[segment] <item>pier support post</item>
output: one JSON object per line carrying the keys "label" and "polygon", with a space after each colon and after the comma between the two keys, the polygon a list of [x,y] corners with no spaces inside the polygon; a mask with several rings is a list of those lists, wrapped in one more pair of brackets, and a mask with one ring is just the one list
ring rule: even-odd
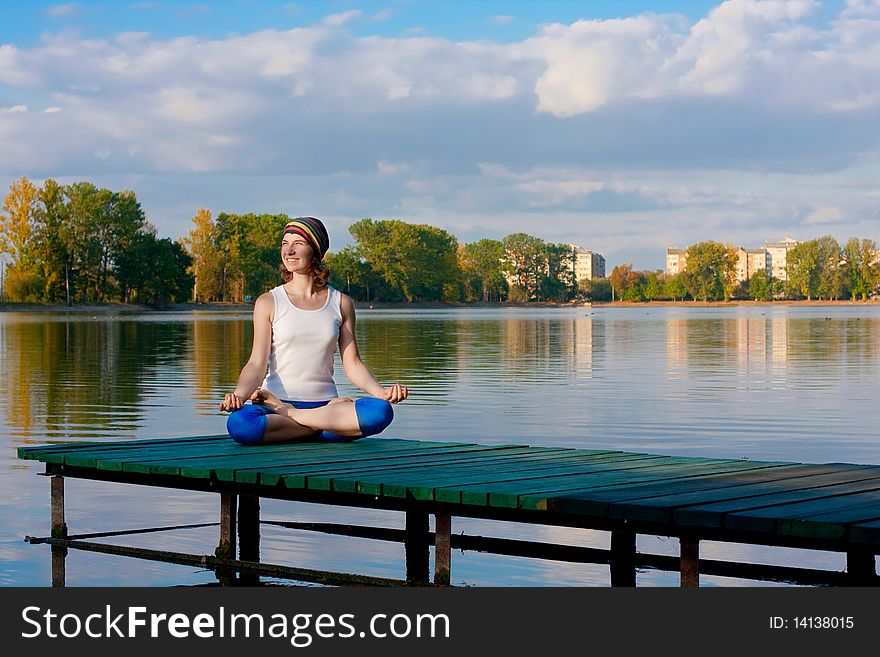
{"label": "pier support post", "polygon": [[[219,544],[215,551],[217,557],[223,559],[235,559],[236,553],[236,531],[237,495],[229,493],[220,493],[220,529]],[[235,574],[224,569],[218,569],[216,574],[221,584],[225,586],[230,585],[234,582]]]}
{"label": "pier support post", "polygon": [[[64,487],[64,477],[56,475],[50,477],[51,509],[51,538],[65,539],[69,536],[65,520]],[[65,562],[68,551],[66,547],[52,545],[51,550],[52,559],[51,574],[53,587],[64,587],[66,578]]]}
{"label": "pier support post", "polygon": [[426,511],[406,510],[405,515],[405,541],[406,579],[409,584],[427,584],[429,580],[430,547],[428,538],[429,532],[429,515]]}
{"label": "pier support post", "polygon": [[451,515],[445,515],[435,514],[435,561],[434,584],[448,586],[450,582],[451,558]]}
{"label": "pier support post", "polygon": [[873,553],[862,548],[857,548],[851,547],[847,552],[847,577],[849,586],[871,586],[875,585],[876,572],[875,557]]}
{"label": "pier support post", "polygon": [[636,534],[628,530],[613,530],[611,534],[610,557],[610,574],[612,587],[636,587],[636,580],[635,556],[636,552]]}
{"label": "pier support post", "polygon": [[[248,495],[240,495],[238,505],[238,524],[239,558],[245,561],[260,562],[260,497]],[[259,575],[242,573],[239,578],[241,584],[251,586],[258,585],[260,580]]]}
{"label": "pier support post", "polygon": [[680,587],[699,587],[699,540],[692,537],[680,537]]}

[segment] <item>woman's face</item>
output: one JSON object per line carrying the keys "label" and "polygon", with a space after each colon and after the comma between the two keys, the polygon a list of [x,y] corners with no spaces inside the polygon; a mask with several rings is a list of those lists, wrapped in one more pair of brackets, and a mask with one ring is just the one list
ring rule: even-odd
{"label": "woman's face", "polygon": [[295,233],[287,233],[282,237],[281,248],[281,254],[282,262],[286,269],[291,272],[302,273],[307,272],[311,264],[313,257],[313,249],[305,238]]}

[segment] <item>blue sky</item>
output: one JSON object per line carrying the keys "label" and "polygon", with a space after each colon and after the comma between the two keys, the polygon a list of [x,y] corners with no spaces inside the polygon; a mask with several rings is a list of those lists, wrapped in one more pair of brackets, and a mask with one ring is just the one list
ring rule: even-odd
{"label": "blue sky", "polygon": [[524,231],[549,241],[578,243],[606,255],[609,265],[632,261],[637,268],[662,268],[666,248],[711,239],[752,247],[788,236],[805,240],[825,234],[879,238],[880,4],[875,0],[778,0],[573,2],[386,0],[322,2],[0,2],[0,190],[24,174],[32,179],[87,180],[112,189],[134,189],[161,236],[181,237],[199,206],[214,211],[310,214],[326,218],[334,248],[352,242],[346,227],[363,217],[395,218],[441,226],[466,241]]}

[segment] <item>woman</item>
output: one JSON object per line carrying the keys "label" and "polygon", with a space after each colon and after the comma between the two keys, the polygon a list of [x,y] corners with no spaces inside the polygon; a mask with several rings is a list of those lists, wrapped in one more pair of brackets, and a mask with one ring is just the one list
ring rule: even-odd
{"label": "woman", "polygon": [[[390,423],[394,415],[391,405],[407,399],[408,389],[397,384],[384,388],[361,360],[355,336],[355,311],[352,299],[327,284],[329,271],[321,262],[329,247],[329,237],[322,221],[311,217],[299,217],[288,222],[282,234],[280,273],[285,283],[258,297],[254,310],[254,336],[251,356],[242,370],[235,390],[225,395],[219,409],[231,413],[227,420],[228,433],[239,443],[248,445],[304,440],[347,441],[382,432]],[[333,359],[338,344],[344,371],[352,383],[372,397],[355,400],[338,397],[333,375]]]}

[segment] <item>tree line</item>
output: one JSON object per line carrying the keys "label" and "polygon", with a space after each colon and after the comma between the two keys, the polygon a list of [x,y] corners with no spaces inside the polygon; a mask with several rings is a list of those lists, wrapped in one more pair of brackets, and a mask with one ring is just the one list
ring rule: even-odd
{"label": "tree line", "polygon": [[[842,247],[830,235],[798,244],[787,253],[787,281],[772,279],[762,267],[746,281],[737,282],[737,249],[712,241],[696,243],[687,250],[687,270],[677,275],[634,270],[631,263],[615,266],[608,278],[574,279],[575,250],[569,245],[551,243],[524,233],[513,233],[500,240],[485,239],[461,245],[454,235],[438,227],[393,219],[379,220],[365,218],[348,227],[355,243],[326,255],[332,285],[362,302],[431,301],[460,302],[566,302],[574,300],[617,301],[756,299],[867,299],[880,287],[880,265],[874,240],[852,238]],[[50,178],[40,188],[24,177],[12,183],[0,213],[0,252],[12,257],[4,281],[4,301],[68,303],[126,302],[157,305],[188,302],[247,302],[279,283],[279,234],[289,218],[286,214],[219,213],[215,219],[207,209],[198,209],[188,235],[176,241],[159,237],[132,191],[113,192],[82,181],[63,186]]]}
{"label": "tree line", "polygon": [[114,192],[83,181],[64,186],[49,178],[40,188],[24,177],[11,184],[9,193],[4,197],[0,219],[0,252],[11,257],[11,264],[5,269],[4,300],[23,302],[64,303],[95,303],[118,302],[160,305],[172,301],[184,301],[189,298],[192,285],[189,270],[193,262],[182,245],[167,238],[159,238],[155,227],[147,219],[133,191]]}
{"label": "tree line", "polygon": [[682,300],[718,301],[731,299],[768,301],[775,300],[866,300],[880,291],[880,255],[874,240],[851,237],[842,247],[833,236],[823,236],[797,245],[788,250],[786,256],[786,281],[772,276],[761,266],[746,280],[739,281],[737,274],[739,255],[735,247],[712,241],[704,241],[690,246],[687,251],[685,272],[667,276],[663,272],[634,271],[631,264],[616,265],[607,281],[593,280],[590,295],[593,300],[623,300],[627,301]]}
{"label": "tree line", "polygon": [[[511,234],[502,240],[483,239],[469,244],[460,244],[454,235],[438,227],[395,220],[377,220],[365,218],[348,227],[355,244],[327,253],[325,260],[331,271],[331,284],[359,301],[374,302],[420,301],[485,302],[567,301],[579,294],[573,273],[574,251],[570,246],[550,243],[522,233]],[[279,233],[289,219],[287,215],[219,213],[215,220],[208,210],[200,209],[193,219],[194,226],[182,241],[192,259],[191,270],[194,276],[194,299],[199,302],[218,301],[247,302],[279,282]]]}

